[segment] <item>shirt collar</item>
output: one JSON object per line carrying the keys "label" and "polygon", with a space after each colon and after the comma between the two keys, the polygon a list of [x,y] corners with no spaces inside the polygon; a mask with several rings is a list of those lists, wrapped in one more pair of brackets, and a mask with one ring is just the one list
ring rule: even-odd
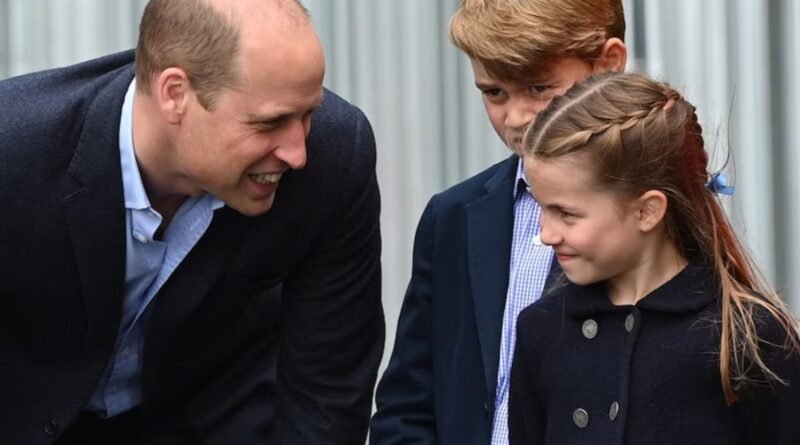
{"label": "shirt collar", "polygon": [[135,155],[132,133],[132,116],[135,88],[135,79],[133,79],[130,84],[125,96],[121,113],[119,133],[119,142],[120,158],[125,205],[125,209],[138,210],[142,210],[151,207],[144,188]]}
{"label": "shirt collar", "polygon": [[[652,311],[672,313],[685,313],[696,312],[718,298],[719,292],[716,286],[712,267],[696,262],[690,262],[684,269],[664,284],[647,295],[636,304],[638,308]],[[616,306],[611,303],[607,295],[605,284],[601,282],[585,286],[581,286],[570,283],[564,285],[567,312],[576,317],[585,317],[599,313],[631,310],[631,306]]]}
{"label": "shirt collar", "polygon": [[514,184],[516,185],[513,189],[513,199],[516,200],[519,195],[520,190],[524,190],[526,192],[530,193],[530,186],[524,171],[524,161],[522,157],[519,157],[516,175]]}

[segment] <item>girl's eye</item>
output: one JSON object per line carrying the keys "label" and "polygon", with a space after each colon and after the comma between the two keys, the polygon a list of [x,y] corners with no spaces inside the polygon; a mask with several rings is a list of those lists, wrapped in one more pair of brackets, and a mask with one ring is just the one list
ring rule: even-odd
{"label": "girl's eye", "polygon": [[576,215],[567,211],[563,210],[561,210],[560,213],[561,218],[564,219],[572,219],[576,217]]}

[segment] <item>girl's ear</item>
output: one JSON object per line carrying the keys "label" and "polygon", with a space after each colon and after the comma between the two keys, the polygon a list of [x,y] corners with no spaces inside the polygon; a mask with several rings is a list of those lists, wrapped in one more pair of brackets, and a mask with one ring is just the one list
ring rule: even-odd
{"label": "girl's ear", "polygon": [[668,204],[666,195],[662,192],[654,190],[649,190],[640,196],[637,200],[638,217],[639,229],[643,232],[651,232],[664,218],[667,210]]}
{"label": "girl's ear", "polygon": [[627,49],[624,42],[617,37],[606,40],[602,48],[600,55],[594,65],[595,69],[595,72],[604,71],[624,71],[627,61]]}

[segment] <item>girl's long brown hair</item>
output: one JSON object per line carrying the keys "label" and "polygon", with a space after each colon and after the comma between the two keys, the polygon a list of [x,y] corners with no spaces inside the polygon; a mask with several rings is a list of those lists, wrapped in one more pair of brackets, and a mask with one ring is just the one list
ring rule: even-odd
{"label": "girl's long brown hair", "polygon": [[736,236],[715,194],[706,187],[710,179],[707,156],[695,108],[670,86],[639,74],[606,73],[592,77],[558,98],[538,117],[525,139],[526,155],[541,160],[553,159],[576,152],[591,153],[597,185],[628,198],[639,196],[647,190],[660,190],[668,197],[668,209],[665,219],[665,228],[670,239],[685,259],[702,261],[712,266],[721,297],[720,373],[726,401],[730,406],[736,401],[738,393],[750,383],[786,383],[766,365],[761,347],[767,341],[759,337],[758,326],[764,316],[774,318],[787,335],[783,348],[789,353],[800,351],[797,323],[779,296],[768,284]]}

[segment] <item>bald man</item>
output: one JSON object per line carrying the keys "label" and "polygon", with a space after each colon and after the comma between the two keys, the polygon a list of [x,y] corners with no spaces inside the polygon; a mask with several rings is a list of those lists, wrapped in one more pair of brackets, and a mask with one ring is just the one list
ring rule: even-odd
{"label": "bald man", "polygon": [[374,382],[385,339],[380,295],[379,195],[376,182],[374,137],[363,113],[323,88],[324,60],[321,45],[302,5],[293,0],[152,0],[144,10],[137,49],[69,67],[0,81],[0,201],[8,206],[0,215],[0,429],[3,444],[364,444]]}

